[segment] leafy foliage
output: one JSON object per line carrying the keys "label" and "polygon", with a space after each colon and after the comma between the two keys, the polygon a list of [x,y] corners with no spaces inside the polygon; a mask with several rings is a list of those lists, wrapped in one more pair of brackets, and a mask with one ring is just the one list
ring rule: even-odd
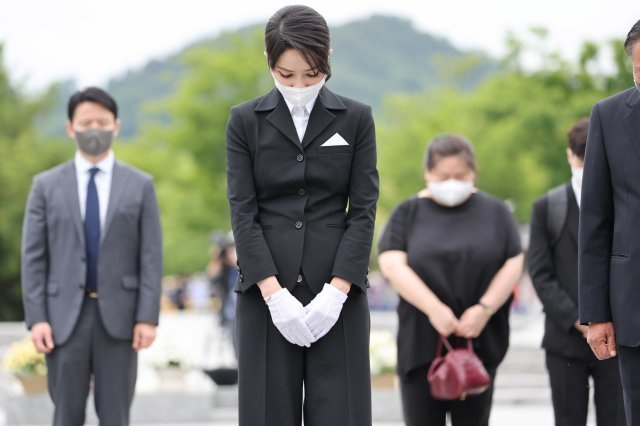
{"label": "leafy foliage", "polygon": [[[632,85],[629,64],[619,41],[604,46],[590,42],[585,43],[575,64],[545,47],[546,31],[534,28],[532,42],[510,35],[507,40],[508,53],[501,59],[499,72],[482,54],[462,55],[442,40],[417,37],[415,43],[401,43],[416,33],[401,22],[371,17],[373,28],[385,21],[398,37],[382,41],[365,22],[351,27],[357,37],[335,31],[334,75],[329,84],[337,92],[363,100],[371,99],[383,106],[374,110],[377,126],[381,187],[377,231],[381,229],[394,206],[423,187],[423,156],[428,140],[440,133],[462,133],[474,143],[479,161],[478,187],[499,197],[510,200],[520,221],[527,222],[532,200],[571,175],[565,159],[566,132],[577,119],[589,115],[592,103]],[[116,142],[117,157],[155,176],[163,223],[165,252],[165,274],[188,273],[204,269],[208,259],[211,231],[230,228],[225,179],[225,129],[230,107],[271,90],[273,83],[264,59],[262,26],[236,32],[223,34],[214,43],[202,42],[183,51],[174,61],[172,70],[165,73],[159,63],[151,64],[155,81],[165,81],[162,93],[152,88],[155,82],[137,78],[134,86],[125,84],[126,78],[116,82],[126,104],[147,100],[138,116],[123,106],[122,121],[137,120],[135,138]],[[19,265],[22,216],[32,176],[72,157],[73,145],[69,139],[44,137],[40,133],[43,116],[58,121],[50,125],[61,129],[66,117],[59,100],[67,98],[73,83],[64,82],[37,96],[28,96],[12,84],[3,63],[0,48],[0,320],[21,319]],[[611,63],[614,71],[602,72],[601,63]],[[602,54],[608,50],[614,52],[611,59]],[[424,67],[420,74],[410,71]]]}
{"label": "leafy foliage", "polygon": [[22,304],[19,284],[21,227],[24,209],[31,182],[32,176],[43,169],[60,163],[70,150],[63,148],[61,141],[39,141],[33,127],[33,121],[37,114],[46,110],[51,104],[52,93],[46,93],[36,98],[30,98],[11,84],[8,73],[3,61],[2,47],[0,44],[0,321],[22,317]]}

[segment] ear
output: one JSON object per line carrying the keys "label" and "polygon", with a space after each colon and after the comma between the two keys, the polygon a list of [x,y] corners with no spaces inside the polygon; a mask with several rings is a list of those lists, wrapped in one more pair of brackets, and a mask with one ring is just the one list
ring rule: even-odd
{"label": "ear", "polygon": [[121,123],[120,119],[116,119],[113,133],[114,133],[114,139],[118,137],[121,127]]}
{"label": "ear", "polygon": [[567,161],[570,166],[573,166],[573,161],[574,155],[570,148],[568,148],[566,149]]}
{"label": "ear", "polygon": [[70,138],[75,140],[75,133],[72,126],[72,123],[69,119],[66,124],[66,130],[67,134]]}

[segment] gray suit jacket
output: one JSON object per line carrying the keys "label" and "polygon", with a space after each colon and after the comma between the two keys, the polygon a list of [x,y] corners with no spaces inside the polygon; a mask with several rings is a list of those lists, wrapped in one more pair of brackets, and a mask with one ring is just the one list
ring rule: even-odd
{"label": "gray suit jacket", "polygon": [[[81,217],[74,162],[70,161],[41,173],[34,178],[25,213],[22,247],[22,284],[26,323],[29,328],[39,322],[51,323],[55,344],[60,345],[66,342],[75,327],[85,295],[86,266],[84,232]],[[131,340],[134,325],[138,322],[158,324],[162,269],[162,239],[158,207],[152,177],[120,162],[116,161],[114,167],[107,215],[102,233],[98,264],[99,307],[103,324],[113,338]]]}

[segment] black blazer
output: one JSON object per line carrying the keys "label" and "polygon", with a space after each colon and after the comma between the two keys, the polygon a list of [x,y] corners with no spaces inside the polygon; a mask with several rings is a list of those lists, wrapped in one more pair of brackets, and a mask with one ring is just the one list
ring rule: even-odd
{"label": "black blazer", "polygon": [[595,104],[592,111],[585,160],[580,218],[579,249],[579,305],[580,321],[584,323],[614,321],[617,343],[627,346],[636,346],[640,344],[640,316],[638,312],[640,305],[640,92],[634,87]]}
{"label": "black blazer", "polygon": [[[325,87],[321,90],[311,113],[303,142],[299,141],[290,112],[277,88],[267,94],[232,108],[227,127],[227,193],[230,204],[232,225],[241,269],[237,290],[244,292],[258,281],[275,274],[282,285],[292,290],[300,273],[313,291],[317,292],[334,276],[344,278],[363,290],[368,286],[367,276],[379,183],[376,165],[375,129],[370,107],[333,93]],[[328,139],[338,133],[349,145],[322,146]]]}
{"label": "black blazer", "polygon": [[586,341],[574,326],[578,318],[578,237],[579,211],[574,191],[570,183],[565,184],[568,202],[565,222],[557,241],[553,241],[553,236],[549,235],[547,224],[547,213],[549,197],[545,196],[537,200],[534,204],[532,213],[528,254],[528,267],[532,282],[545,311],[545,329],[542,345],[547,351],[569,358],[593,359],[593,354]]}

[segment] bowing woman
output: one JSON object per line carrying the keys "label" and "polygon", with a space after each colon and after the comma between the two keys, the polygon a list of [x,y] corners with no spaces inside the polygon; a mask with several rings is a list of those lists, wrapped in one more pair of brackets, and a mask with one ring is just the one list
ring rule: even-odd
{"label": "bowing woman", "polygon": [[239,358],[239,426],[299,426],[304,418],[304,426],[371,426],[369,355],[369,312],[366,294],[368,264],[373,235],[378,186],[374,124],[370,107],[334,93],[324,86],[331,75],[329,57],[331,52],[329,32],[325,18],[307,6],[287,6],[276,12],[268,21],[265,32],[265,55],[276,87],[268,93],[232,108],[227,127],[227,181],[232,225],[237,246],[239,273],[236,321]]}
{"label": "bowing woman", "polygon": [[505,355],[509,341],[509,303],[514,287],[522,274],[523,257],[517,225],[504,202],[475,188],[476,160],[473,148],[466,138],[456,135],[440,135],[431,141],[427,150],[424,175],[427,187],[398,205],[390,217],[379,243],[379,260],[380,270],[400,296],[398,307],[398,370],[405,422],[407,426],[444,426],[449,414],[452,426],[488,426],[492,402],[493,386],[479,395],[470,396],[463,400],[447,401],[438,400],[431,396],[426,376],[435,355],[439,336],[451,336],[452,343],[464,344],[466,339],[473,339],[473,348],[492,378]]}

